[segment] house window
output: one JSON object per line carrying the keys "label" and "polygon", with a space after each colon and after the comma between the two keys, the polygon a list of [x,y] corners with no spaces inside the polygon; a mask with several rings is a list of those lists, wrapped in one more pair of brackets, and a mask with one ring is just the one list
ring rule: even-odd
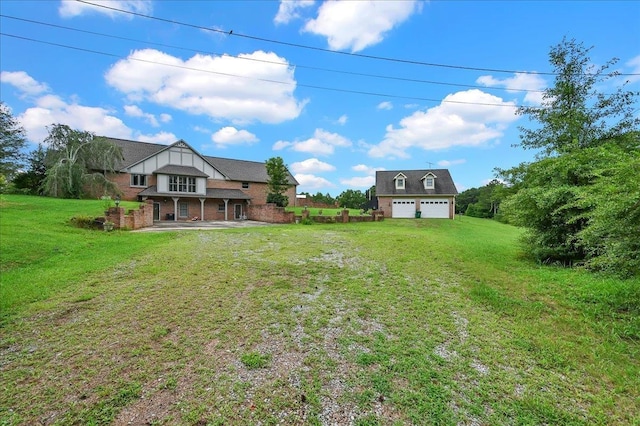
{"label": "house window", "polygon": [[434,178],[432,177],[429,177],[425,178],[425,188],[428,189],[433,189],[434,187]]}
{"label": "house window", "polygon": [[131,186],[146,187],[147,185],[147,176],[142,174],[132,174],[131,177]]}
{"label": "house window", "polygon": [[249,187],[249,183],[247,182],[242,182],[242,188],[244,189],[248,189]]}
{"label": "house window", "polygon": [[396,189],[404,189],[405,187],[405,180],[403,177],[399,177],[397,178],[396,179]]}
{"label": "house window", "polygon": [[218,211],[220,212],[224,212],[225,210],[225,204],[223,203],[219,203],[218,206]]}
{"label": "house window", "polygon": [[188,203],[186,202],[180,202],[179,205],[179,217],[184,218],[188,217]]}
{"label": "house window", "polygon": [[169,176],[169,192],[185,192],[196,193],[196,177],[180,176]]}

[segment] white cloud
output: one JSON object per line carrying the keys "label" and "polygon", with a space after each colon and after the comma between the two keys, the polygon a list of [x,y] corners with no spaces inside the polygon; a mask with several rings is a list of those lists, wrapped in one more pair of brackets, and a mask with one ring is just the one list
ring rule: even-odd
{"label": "white cloud", "polygon": [[361,172],[371,176],[375,175],[376,171],[386,170],[384,169],[386,168],[377,167],[373,167],[367,166],[363,164],[359,164],[357,165],[352,167],[352,170],[359,172]]}
{"label": "white cloud", "polygon": [[377,145],[372,146],[369,151],[369,155],[373,157],[391,157],[408,158],[407,149],[418,148],[428,151],[442,150],[457,146],[475,147],[484,145],[490,141],[499,139],[502,135],[508,124],[517,119],[514,102],[505,102],[500,98],[474,89],[448,95],[439,106],[430,108],[425,111],[417,111],[401,120],[399,128],[395,128],[391,125],[387,126],[386,134],[384,140]]}
{"label": "white cloud", "polygon": [[137,141],[146,142],[163,144],[167,145],[175,142],[179,139],[172,133],[163,131],[156,134],[149,135],[145,135],[141,134],[136,137]]}
{"label": "white cloud", "polygon": [[358,187],[369,188],[375,184],[375,176],[366,176],[364,177],[354,177],[347,179],[341,179],[340,182],[343,185],[354,187]]}
{"label": "white cloud", "polygon": [[27,109],[19,116],[19,120],[25,129],[29,140],[36,143],[42,142],[48,134],[46,127],[55,124],[65,124],[74,129],[89,131],[101,136],[107,136],[119,138],[130,139],[133,132],[118,118],[112,115],[112,111],[103,108],[83,106],[76,103],[68,103],[56,95],[47,95],[38,99],[35,106]]}
{"label": "white cloud", "polygon": [[336,168],[332,165],[321,161],[316,158],[311,158],[306,160],[299,162],[294,163],[289,167],[292,172],[305,174],[323,172],[327,172],[334,171]]}
{"label": "white cloud", "polygon": [[215,143],[217,147],[223,147],[231,145],[251,144],[259,141],[259,139],[253,134],[245,130],[239,130],[234,127],[229,126],[220,129],[211,136],[211,140]]}
{"label": "white cloud", "polygon": [[[125,105],[124,107],[125,113],[129,116],[139,118],[144,118],[148,123],[154,127],[158,127],[159,123],[157,119],[154,114],[148,113],[143,112],[138,106],[134,105]],[[167,115],[166,113],[162,115]],[[170,121],[170,115],[169,118]]]}
{"label": "white cloud", "polygon": [[208,134],[211,133],[211,130],[203,127],[197,125],[193,127],[193,130],[197,132],[202,133]]}
{"label": "white cloud", "polygon": [[336,133],[328,132],[322,129],[316,129],[313,137],[306,140],[293,142],[285,141],[278,141],[273,146],[273,150],[280,150],[288,147],[297,152],[303,152],[318,155],[330,155],[334,153],[336,147],[348,147],[352,145],[350,140]]}
{"label": "white cloud", "polygon": [[317,18],[306,22],[303,30],[315,34],[327,37],[329,48],[338,50],[349,49],[354,53],[381,42],[389,31],[409,18],[412,14],[420,11],[423,3],[415,0],[394,1],[360,0],[361,1],[326,1],[319,7]]}
{"label": "white cloud", "polygon": [[273,150],[281,150],[286,148],[292,145],[292,142],[285,141],[281,141],[281,140],[274,143],[274,145],[272,147]]}
{"label": "white cloud", "polygon": [[348,116],[345,114],[338,118],[337,123],[337,124],[344,125],[346,124],[348,120]]}
{"label": "white cloud", "polygon": [[[28,108],[17,117],[26,132],[27,139],[34,143],[41,143],[48,135],[47,127],[56,124],[64,124],[74,129],[91,132],[99,136],[103,136],[144,141],[164,143],[172,143],[178,139],[171,133],[163,132],[153,135],[145,135],[135,131],[125,125],[123,121],[114,115],[115,111],[100,107],[92,107],[79,104],[74,97],[68,101],[59,96],[52,94],[47,94],[33,100],[34,106]],[[15,73],[9,76],[12,82],[20,82],[28,88],[33,88],[32,93],[36,93],[43,88],[49,89],[45,84],[37,82],[25,73]],[[128,110],[135,116],[140,116],[144,117],[144,113],[136,106]]]}
{"label": "white cloud", "polygon": [[313,0],[281,0],[278,11],[274,19],[274,24],[285,24],[289,23],[293,19],[301,18],[299,11],[314,5],[315,1]]}
{"label": "white cloud", "polygon": [[295,178],[300,184],[298,188],[310,189],[314,189],[330,187],[336,186],[326,179],[310,174],[304,174],[300,173],[294,175]]}
{"label": "white cloud", "polygon": [[625,80],[627,80],[631,83],[636,83],[634,82],[640,81],[640,54],[625,63],[626,66],[630,68],[630,70],[624,72],[626,73],[637,74],[633,76],[624,76]]}
{"label": "white cloud", "polygon": [[502,79],[498,79],[488,75],[479,77],[476,81],[478,83],[490,87],[501,87],[515,90],[506,90],[510,93],[522,93],[521,90],[531,90],[531,92],[525,92],[524,102],[533,105],[541,105],[543,98],[543,93],[541,92],[546,86],[546,82],[540,75],[524,73],[516,73],[513,77]]}
{"label": "white cloud", "polygon": [[377,105],[377,109],[382,110],[389,110],[393,109],[393,105],[392,103],[388,101],[384,101]]}
{"label": "white cloud", "polygon": [[171,115],[166,113],[162,113],[161,115],[160,113],[160,121],[164,123],[167,123],[171,121],[172,120],[172,116]]}
{"label": "white cloud", "polygon": [[[101,7],[99,7],[73,0],[61,0],[58,11],[60,16],[64,18],[70,18],[88,13],[101,13],[113,18],[118,17],[128,19],[133,19],[132,15]],[[92,3],[98,4],[115,9],[119,9],[142,14],[150,14],[152,11],[152,4],[151,0],[92,0]]]}
{"label": "white cloud", "polygon": [[[295,100],[294,92],[296,85],[293,67],[282,65],[288,62],[274,53],[259,51],[238,56],[256,60],[245,60],[226,55],[216,56],[197,54],[186,61],[151,48],[132,52],[127,59],[117,61],[105,75],[107,83],[136,100],[142,99],[197,115],[206,115],[213,118],[229,120],[236,124],[258,121],[266,123],[279,123],[298,117],[307,102]],[[276,81],[281,83],[272,83],[268,81]]]}
{"label": "white cloud", "polygon": [[466,163],[466,159],[457,159],[455,160],[442,160],[437,162],[438,166],[444,167],[448,167],[452,166]]}
{"label": "white cloud", "polygon": [[46,84],[37,82],[30,75],[23,71],[12,72],[6,71],[2,71],[0,74],[0,82],[12,85],[21,91],[25,95],[39,95],[48,92],[49,88]]}

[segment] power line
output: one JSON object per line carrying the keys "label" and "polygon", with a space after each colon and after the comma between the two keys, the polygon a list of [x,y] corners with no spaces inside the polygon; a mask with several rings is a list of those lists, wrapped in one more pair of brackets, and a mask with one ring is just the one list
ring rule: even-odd
{"label": "power line", "polygon": [[400,77],[376,74],[364,73],[325,68],[291,63],[263,60],[265,59],[250,58],[233,55],[223,54],[216,52],[199,50],[185,47],[141,40],[109,34],[65,26],[18,17],[0,14],[1,17],[56,28],[104,37],[121,40],[187,51],[221,56],[224,55],[239,59],[278,65],[328,72],[364,77],[419,83],[458,87],[483,89],[488,90],[499,90],[515,92],[538,93],[544,93],[544,90],[526,89],[520,89],[505,87],[495,87],[445,82]]}
{"label": "power line", "polygon": [[[173,64],[169,64],[137,58],[128,57],[128,59],[134,61],[170,67],[213,74],[271,83],[329,91],[344,93],[356,94],[381,97],[413,100],[440,103],[464,104],[469,105],[504,107],[518,108],[519,106],[515,104],[501,104],[459,101],[442,99],[437,99],[399,95],[344,89],[297,83],[284,82],[275,80],[242,76],[236,74],[213,71]],[[42,44],[64,48],[89,53],[121,59],[125,59],[121,56],[116,54],[57,43],[11,34],[0,32],[0,36],[4,36]]]}
{"label": "power line", "polygon": [[[226,35],[293,47],[349,56],[393,62],[434,67],[453,69],[514,74],[513,73],[556,76],[558,73],[549,72],[523,71],[465,66],[435,63],[404,59],[361,54],[357,53],[340,51],[278,40],[271,39],[244,34],[233,31],[228,31],[201,26],[165,18],[156,17],[137,12],[129,11],[101,4],[92,3],[85,0],[75,0],[81,3],[118,12],[163,22]],[[619,76],[638,76],[640,73],[620,73]]]}

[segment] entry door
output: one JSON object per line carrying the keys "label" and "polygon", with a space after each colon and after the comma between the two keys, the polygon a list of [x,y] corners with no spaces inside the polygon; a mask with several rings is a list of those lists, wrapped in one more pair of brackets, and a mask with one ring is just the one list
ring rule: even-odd
{"label": "entry door", "polygon": [[160,219],[160,203],[155,203],[154,201],[153,206],[153,220],[155,221],[159,221]]}
{"label": "entry door", "polygon": [[239,220],[242,219],[242,205],[240,204],[235,204],[234,207],[234,218],[235,220]]}

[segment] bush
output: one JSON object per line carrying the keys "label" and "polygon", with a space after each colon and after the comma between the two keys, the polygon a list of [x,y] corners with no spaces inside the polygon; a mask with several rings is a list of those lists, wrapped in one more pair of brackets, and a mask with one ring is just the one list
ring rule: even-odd
{"label": "bush", "polygon": [[306,225],[312,225],[314,223],[313,220],[308,217],[301,220],[301,224]]}
{"label": "bush", "polygon": [[71,224],[76,227],[81,228],[87,229],[98,228],[100,222],[95,218],[87,216],[77,216],[70,219]]}

